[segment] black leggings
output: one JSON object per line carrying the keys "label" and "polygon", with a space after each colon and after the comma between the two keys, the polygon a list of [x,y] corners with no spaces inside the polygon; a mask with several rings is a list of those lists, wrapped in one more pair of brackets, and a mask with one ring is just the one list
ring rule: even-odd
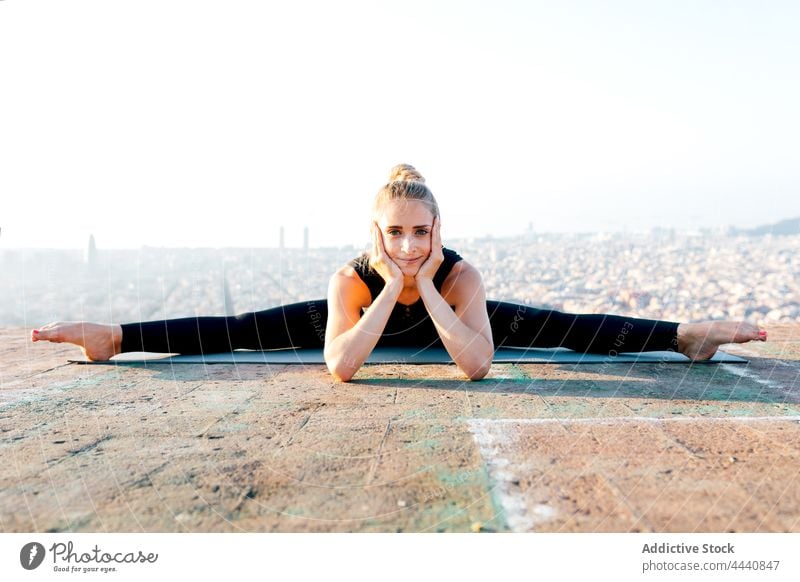
{"label": "black leggings", "polygon": [[[192,317],[139,323],[123,324],[122,352],[138,351],[191,354],[227,352],[237,349],[323,348],[327,315],[327,300],[320,299],[291,304],[260,311],[231,316]],[[613,354],[617,353],[670,350],[677,351],[677,323],[603,314],[570,314],[507,302],[486,301],[495,348],[503,346],[514,347],[563,347],[580,352]]]}

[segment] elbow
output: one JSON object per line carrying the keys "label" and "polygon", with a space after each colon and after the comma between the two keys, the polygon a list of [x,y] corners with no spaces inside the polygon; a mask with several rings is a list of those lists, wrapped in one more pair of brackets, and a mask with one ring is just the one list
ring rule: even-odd
{"label": "elbow", "polygon": [[335,370],[330,370],[331,375],[337,383],[346,383],[351,381],[354,374],[345,372],[345,373]]}
{"label": "elbow", "polygon": [[355,373],[355,370],[344,369],[344,367],[339,364],[328,364],[328,369],[331,375],[336,382],[343,383],[350,382]]}
{"label": "elbow", "polygon": [[347,366],[341,360],[326,357],[325,359],[328,370],[336,382],[343,383],[350,382],[355,374],[357,370]]}
{"label": "elbow", "polygon": [[483,347],[476,350],[471,362],[463,369],[470,381],[480,381],[489,373],[493,361],[494,353],[493,341],[489,337]]}
{"label": "elbow", "polygon": [[468,359],[457,362],[462,371],[463,371],[470,381],[480,381],[489,373],[493,359],[494,354],[494,350],[492,349],[481,354],[474,354]]}
{"label": "elbow", "polygon": [[488,373],[491,367],[491,359],[489,361],[478,367],[471,370],[467,371],[467,375],[470,381],[479,381],[483,379]]}
{"label": "elbow", "polygon": [[484,369],[483,368],[471,374],[467,374],[470,381],[479,381],[483,379],[487,374],[488,372],[488,368]]}

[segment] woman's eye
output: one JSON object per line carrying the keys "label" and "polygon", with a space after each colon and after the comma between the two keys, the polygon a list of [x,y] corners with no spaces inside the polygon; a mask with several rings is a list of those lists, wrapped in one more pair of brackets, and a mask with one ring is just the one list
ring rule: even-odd
{"label": "woman's eye", "polygon": [[[426,235],[430,232],[424,229],[419,229],[421,230],[416,231],[416,234],[422,236]],[[397,234],[401,234],[401,231],[394,229],[396,230],[393,230],[387,231],[387,235],[388,234],[393,236]]]}

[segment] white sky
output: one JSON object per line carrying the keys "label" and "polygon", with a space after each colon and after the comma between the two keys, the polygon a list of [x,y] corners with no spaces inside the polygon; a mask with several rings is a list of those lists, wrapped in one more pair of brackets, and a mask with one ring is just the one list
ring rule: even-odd
{"label": "white sky", "polygon": [[800,215],[800,3],[791,1],[493,1],[300,2],[173,0],[5,0],[0,7],[0,248],[35,246],[80,248],[93,232],[100,248],[155,246],[276,246],[279,226],[285,225],[287,246],[300,246],[303,226],[310,227],[312,245],[366,244],[369,203],[395,163],[412,162],[426,177],[441,206],[443,238],[517,234],[531,222],[538,231],[632,230],[654,226],[749,226]]}

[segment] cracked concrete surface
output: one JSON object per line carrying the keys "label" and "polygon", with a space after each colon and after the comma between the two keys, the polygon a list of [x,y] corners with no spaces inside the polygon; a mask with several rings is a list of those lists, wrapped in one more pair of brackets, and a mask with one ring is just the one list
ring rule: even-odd
{"label": "cracked concrete surface", "polygon": [[495,365],[485,381],[467,382],[453,365],[372,365],[363,367],[351,384],[335,384],[323,366],[211,365],[132,365],[82,366],[65,362],[80,353],[74,346],[27,342],[28,332],[20,328],[0,328],[0,445],[4,460],[0,474],[0,528],[5,532],[96,532],[351,531],[374,532],[499,531],[798,532],[800,522],[800,325],[769,329],[771,342],[725,348],[751,360],[745,365]]}

